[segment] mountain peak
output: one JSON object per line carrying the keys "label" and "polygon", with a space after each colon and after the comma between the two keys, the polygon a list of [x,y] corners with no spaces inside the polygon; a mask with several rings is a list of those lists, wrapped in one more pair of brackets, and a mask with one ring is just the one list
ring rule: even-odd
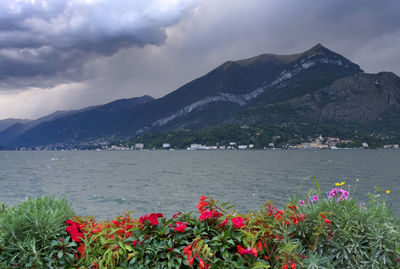
{"label": "mountain peak", "polygon": [[233,61],[228,61],[221,65],[218,69],[222,69],[225,70],[229,68],[233,65],[238,65],[244,67],[248,66],[255,63],[260,63],[273,62],[277,63],[286,64],[293,62],[304,56],[306,56],[318,54],[322,55],[330,53],[337,54],[323,46],[320,42],[311,48],[301,53],[282,55],[268,53],[255,56],[250,58]]}
{"label": "mountain peak", "polygon": [[301,54],[304,55],[309,55],[318,54],[335,53],[330,50],[322,45],[322,44],[319,43],[317,44],[308,50],[307,50]]}
{"label": "mountain peak", "polygon": [[317,43],[315,46],[310,49],[311,50],[326,49],[328,49],[324,47],[321,43]]}

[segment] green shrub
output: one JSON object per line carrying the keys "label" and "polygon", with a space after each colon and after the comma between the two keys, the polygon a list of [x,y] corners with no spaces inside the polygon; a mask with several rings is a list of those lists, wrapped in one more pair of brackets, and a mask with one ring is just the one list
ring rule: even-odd
{"label": "green shrub", "polygon": [[65,221],[74,215],[69,203],[65,199],[57,200],[52,196],[45,196],[45,197],[29,199],[21,203],[14,207],[6,207],[1,215],[0,222],[0,261],[8,267],[24,268],[43,268],[47,267],[48,260],[51,259],[51,254],[54,249],[52,247],[52,241],[68,236],[65,232]]}
{"label": "green shrub", "polygon": [[[321,200],[314,203],[309,203],[300,207],[299,211],[307,216],[306,220],[298,225],[297,235],[301,242],[303,249],[303,253],[307,258],[304,263],[305,268],[328,268],[329,264],[334,264],[336,268],[399,268],[398,258],[400,257],[400,225],[399,221],[387,207],[384,200],[377,199],[376,195],[366,205],[359,204],[353,199],[336,201],[336,199]],[[326,267],[314,267],[319,264]],[[324,261],[330,262],[324,265]]]}

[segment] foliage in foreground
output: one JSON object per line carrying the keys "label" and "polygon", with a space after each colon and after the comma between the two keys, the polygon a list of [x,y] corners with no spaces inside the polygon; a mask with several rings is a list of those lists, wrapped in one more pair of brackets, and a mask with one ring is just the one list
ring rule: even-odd
{"label": "foliage in foreground", "polygon": [[325,200],[321,198],[321,192],[305,200],[293,200],[281,211],[268,202],[259,211],[239,214],[227,203],[221,203],[211,198],[202,196],[197,207],[201,216],[197,217],[189,213],[178,213],[171,218],[164,217],[162,213],[153,213],[134,219],[127,213],[112,220],[100,222],[88,217],[73,217],[66,200],[57,201],[50,197],[29,200],[17,206],[4,209],[0,216],[0,268],[40,268],[44,267],[65,268],[400,268],[400,222],[386,206],[385,200],[373,194],[366,204],[358,204],[344,189],[334,188]]}
{"label": "foliage in foreground", "polygon": [[[59,240],[59,238],[68,236],[65,230],[65,221],[73,216],[74,214],[70,207],[69,203],[64,199],[58,200],[51,196],[40,197],[42,198],[29,199],[14,207],[2,207],[0,215],[0,268],[12,266],[19,268],[23,267],[28,268],[45,268],[52,263],[53,240]],[[70,242],[72,248],[76,243]]]}

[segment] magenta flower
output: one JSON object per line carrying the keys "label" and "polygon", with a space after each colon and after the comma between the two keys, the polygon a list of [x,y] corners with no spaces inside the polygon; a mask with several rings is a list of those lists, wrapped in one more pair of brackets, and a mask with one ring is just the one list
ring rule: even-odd
{"label": "magenta flower", "polygon": [[304,200],[299,200],[299,205],[302,206],[307,202]]}
{"label": "magenta flower", "polygon": [[337,201],[343,200],[347,200],[348,198],[349,192],[345,190],[338,188],[334,188],[329,192],[328,197],[329,199],[333,197],[337,197]]}
{"label": "magenta flower", "polygon": [[314,202],[315,202],[319,200],[319,197],[316,195],[315,195],[312,197],[313,201]]}

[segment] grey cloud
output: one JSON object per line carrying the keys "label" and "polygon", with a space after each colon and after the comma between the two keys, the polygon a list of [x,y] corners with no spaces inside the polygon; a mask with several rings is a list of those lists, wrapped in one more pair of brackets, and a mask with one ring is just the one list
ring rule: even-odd
{"label": "grey cloud", "polygon": [[40,0],[32,2],[20,2],[6,1],[0,5],[0,88],[19,88],[29,86],[37,86],[41,87],[68,81],[78,81],[82,79],[82,67],[89,60],[98,56],[110,56],[122,49],[134,46],[157,45],[163,44],[167,38],[166,28],[177,23],[191,12],[195,6],[195,1],[182,0],[170,3],[163,1],[121,0],[84,2],[61,0]]}
{"label": "grey cloud", "polygon": [[[132,48],[115,55],[103,65],[98,63],[90,65],[90,69],[98,74],[99,79],[89,85],[103,94],[116,98],[142,95],[147,93],[155,97],[159,97],[200,76],[226,61],[241,59],[264,53],[289,54],[305,51],[319,42],[362,66],[368,72],[377,72],[388,69],[400,75],[400,51],[395,49],[400,46],[399,30],[400,18],[394,14],[400,14],[400,2],[396,0],[382,0],[379,5],[376,1],[355,0],[351,1],[343,0],[316,1],[306,0],[265,1],[261,0],[249,0],[245,3],[241,0],[230,0],[228,6],[225,0],[202,0],[193,15],[171,28],[170,36],[164,45],[155,49],[149,48]],[[108,89],[114,89],[117,84],[119,93],[112,92]],[[378,45],[376,39],[380,40]]]}
{"label": "grey cloud", "polygon": [[[1,88],[9,85],[50,87],[56,84],[71,81],[81,81],[81,83],[67,85],[58,99],[54,97],[52,108],[76,108],[103,103],[120,98],[127,98],[146,94],[159,97],[206,73],[225,61],[241,59],[264,53],[289,54],[304,51],[319,43],[343,55],[359,65],[367,72],[392,71],[400,76],[400,0],[326,0],[322,1],[312,0],[211,0],[152,1],[142,0],[97,0],[90,5],[76,0],[72,3],[58,0],[46,1],[36,0],[35,4],[27,4],[17,12],[5,11],[0,6],[0,88],[0,102],[1,98]],[[0,0],[6,6],[15,5],[16,0]],[[59,94],[55,88],[45,93],[54,96]],[[163,3],[175,3],[169,9],[161,7]],[[38,101],[38,107],[50,102]],[[26,112],[26,117],[32,117],[33,113]],[[47,6],[42,7],[38,4],[47,2]],[[82,90],[74,92],[74,86]],[[16,103],[25,102],[22,98]],[[145,46],[152,43],[157,46]],[[11,32],[4,30],[13,28]]]}

